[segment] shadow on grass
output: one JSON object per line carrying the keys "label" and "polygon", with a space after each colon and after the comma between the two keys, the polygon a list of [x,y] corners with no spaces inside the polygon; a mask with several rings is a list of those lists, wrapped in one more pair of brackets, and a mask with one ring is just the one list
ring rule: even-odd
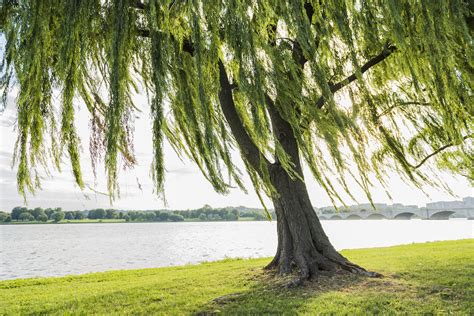
{"label": "shadow on grass", "polygon": [[[401,284],[390,278],[375,279],[357,275],[344,273],[319,277],[306,282],[302,286],[294,288],[288,288],[284,286],[295,276],[285,278],[277,277],[274,273],[256,270],[252,279],[255,283],[248,291],[217,297],[200,308],[195,314],[200,315],[211,315],[220,313],[227,314],[294,314],[311,311],[311,307],[306,306],[310,300],[315,301],[322,300],[326,306],[325,297],[334,293],[347,295],[364,293],[352,302],[359,305],[366,300],[366,310],[371,310],[375,303],[366,297],[366,295],[383,292],[387,294],[397,292],[405,291],[405,285]],[[334,302],[335,306],[337,310],[337,302]]]}

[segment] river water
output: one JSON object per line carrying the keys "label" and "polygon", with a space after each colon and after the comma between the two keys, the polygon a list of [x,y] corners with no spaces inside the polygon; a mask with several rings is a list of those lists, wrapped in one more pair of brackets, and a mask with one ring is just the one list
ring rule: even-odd
{"label": "river water", "polygon": [[[173,223],[124,223],[44,225],[0,225],[0,279],[8,279],[64,275],[113,270],[169,266],[218,260],[228,257],[259,257],[272,256],[276,249],[276,222],[195,222]],[[433,221],[419,220],[346,220],[344,221],[322,221],[323,226],[331,241],[338,250],[343,249],[377,247],[418,242],[474,238],[474,221],[462,220]]]}

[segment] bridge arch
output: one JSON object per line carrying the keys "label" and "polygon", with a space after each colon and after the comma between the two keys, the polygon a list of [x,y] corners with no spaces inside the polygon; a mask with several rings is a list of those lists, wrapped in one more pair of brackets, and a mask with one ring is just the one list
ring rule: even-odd
{"label": "bridge arch", "polygon": [[333,220],[338,220],[342,219],[342,217],[338,215],[333,215],[328,219]]}
{"label": "bridge arch", "polygon": [[385,219],[388,218],[383,215],[378,213],[372,213],[374,214],[370,214],[367,218],[368,219]]}
{"label": "bridge arch", "polygon": [[435,213],[430,216],[430,219],[439,220],[445,220],[449,219],[450,216],[456,212],[453,211],[442,211]]}
{"label": "bridge arch", "polygon": [[347,215],[346,219],[353,220],[358,220],[362,219],[362,217],[356,214],[352,214],[348,216]]}
{"label": "bridge arch", "polygon": [[412,218],[415,214],[411,212],[403,212],[401,213],[400,213],[394,216],[394,219],[401,220],[408,220]]}

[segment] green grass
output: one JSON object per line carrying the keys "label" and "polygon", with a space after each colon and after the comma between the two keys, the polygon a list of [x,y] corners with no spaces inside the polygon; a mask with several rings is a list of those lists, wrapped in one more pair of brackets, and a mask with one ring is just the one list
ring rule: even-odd
{"label": "green grass", "polygon": [[344,251],[344,255],[366,268],[383,273],[385,278],[375,279],[347,275],[323,276],[299,288],[287,289],[280,285],[281,281],[261,269],[270,259],[231,260],[188,266],[111,272],[56,278],[26,279],[0,282],[0,314],[194,314],[198,313],[251,314],[271,313],[302,314],[408,314],[443,314],[470,315],[474,314],[474,239],[407,245],[402,246]]}

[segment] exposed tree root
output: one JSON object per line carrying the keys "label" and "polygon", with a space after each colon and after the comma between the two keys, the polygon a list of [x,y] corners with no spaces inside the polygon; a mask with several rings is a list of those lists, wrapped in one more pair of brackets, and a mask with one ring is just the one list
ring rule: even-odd
{"label": "exposed tree root", "polygon": [[380,273],[369,271],[349,261],[339,253],[335,252],[337,258],[329,258],[318,254],[318,260],[313,259],[311,265],[309,260],[302,258],[298,260],[290,259],[286,259],[282,260],[281,255],[273,257],[273,259],[264,269],[268,271],[273,271],[280,276],[284,277],[294,275],[289,281],[284,283],[283,286],[287,288],[291,288],[301,286],[307,281],[312,279],[316,279],[321,276],[329,276],[339,274],[352,274],[374,278],[380,278],[384,276]]}
{"label": "exposed tree root", "polygon": [[282,286],[286,288],[293,288],[301,286],[308,282],[319,279],[319,277],[329,277],[335,275],[353,274],[365,277],[374,278],[380,278],[384,276],[379,273],[368,271],[364,269],[349,268],[343,268],[332,271],[327,271],[321,270],[316,274],[308,276],[308,275],[305,276],[300,274],[299,271],[295,274],[288,273],[288,274],[280,274],[276,268],[272,268],[264,267],[268,271],[275,271],[275,273],[282,277],[289,276],[293,276],[283,283],[282,282]]}

